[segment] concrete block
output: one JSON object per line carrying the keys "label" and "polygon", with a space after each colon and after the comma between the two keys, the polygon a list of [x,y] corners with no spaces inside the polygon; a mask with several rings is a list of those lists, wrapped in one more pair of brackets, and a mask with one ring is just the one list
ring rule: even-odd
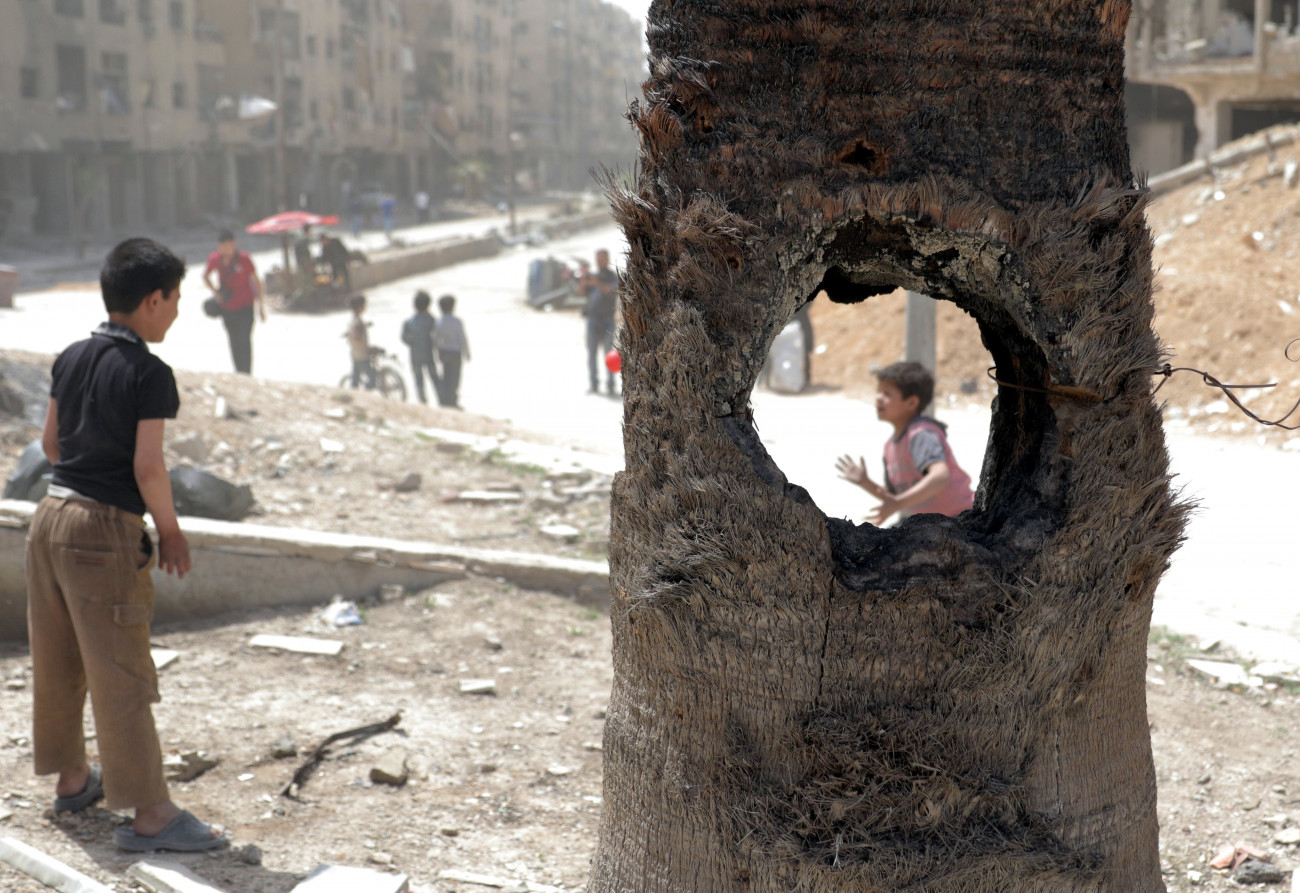
{"label": "concrete block", "polygon": [[154,893],[224,893],[220,889],[177,862],[159,859],[144,859],[133,864],[127,868],[125,874]]}
{"label": "concrete block", "polygon": [[342,641],[267,634],[255,635],[248,643],[252,647],[274,648],[297,653],[337,656],[345,645]]}
{"label": "concrete block", "polygon": [[[597,608],[608,606],[609,575],[607,562],[391,539],[190,518],[182,520],[196,568],[182,580],[155,571],[156,620],[161,623],[215,616],[228,611],[287,605],[318,606],[334,592],[354,601],[370,598],[382,584],[402,585],[409,591],[421,591],[469,572],[507,580],[522,588],[553,592]],[[0,499],[0,641],[23,640],[26,635],[25,539],[36,504]]]}
{"label": "concrete block", "polygon": [[0,837],[0,860],[61,893],[115,893],[111,889],[52,857],[22,842],[10,837]]}
{"label": "concrete block", "polygon": [[313,870],[311,874],[294,888],[292,893],[409,893],[409,878],[404,874],[392,874],[356,867],[322,865]]}

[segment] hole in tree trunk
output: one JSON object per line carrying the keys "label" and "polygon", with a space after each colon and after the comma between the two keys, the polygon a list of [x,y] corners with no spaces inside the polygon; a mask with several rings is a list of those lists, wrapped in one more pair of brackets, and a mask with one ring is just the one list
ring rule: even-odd
{"label": "hole in tree trunk", "polygon": [[[918,573],[913,558],[942,537],[947,538],[948,567],[1001,564],[1034,547],[1056,527],[1062,507],[1054,497],[1053,469],[1041,467],[1044,439],[1056,436],[1056,420],[1044,394],[1018,388],[998,387],[982,467],[966,469],[979,483],[974,508],[953,519],[934,514],[913,515],[894,527],[881,528],[840,519],[826,519],[838,580],[852,591],[897,590]],[[903,288],[951,302],[973,318],[1000,380],[1028,389],[1042,388],[1048,380],[1047,357],[1004,308],[1015,303],[997,299],[1007,291],[1021,289],[1028,278],[1017,273],[1017,260],[1006,244],[980,235],[947,232],[917,220],[859,220],[840,227],[822,248],[824,270],[811,295],[824,292],[832,303],[858,303]],[[732,434],[768,482],[782,487],[790,498],[807,501],[809,493],[786,478],[752,428],[742,434],[734,421]],[[825,444],[828,453],[880,456],[879,444]]]}

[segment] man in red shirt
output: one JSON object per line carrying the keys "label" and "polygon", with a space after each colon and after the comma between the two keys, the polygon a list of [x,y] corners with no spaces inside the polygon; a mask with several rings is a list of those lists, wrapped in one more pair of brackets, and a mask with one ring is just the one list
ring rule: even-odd
{"label": "man in red shirt", "polygon": [[232,357],[237,373],[251,374],[252,355],[251,336],[254,320],[254,305],[262,322],[266,321],[262,285],[249,255],[238,250],[234,233],[223,229],[218,236],[218,249],[209,255],[203,276],[204,283],[217,297],[221,307],[223,321],[228,333]]}

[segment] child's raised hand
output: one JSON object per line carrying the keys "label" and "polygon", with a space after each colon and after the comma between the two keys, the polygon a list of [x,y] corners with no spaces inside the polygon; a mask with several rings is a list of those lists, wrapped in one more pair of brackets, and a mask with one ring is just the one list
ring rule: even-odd
{"label": "child's raised hand", "polygon": [[865,466],[865,461],[860,457],[856,462],[849,455],[843,455],[836,460],[835,466],[841,478],[870,491],[871,480]]}

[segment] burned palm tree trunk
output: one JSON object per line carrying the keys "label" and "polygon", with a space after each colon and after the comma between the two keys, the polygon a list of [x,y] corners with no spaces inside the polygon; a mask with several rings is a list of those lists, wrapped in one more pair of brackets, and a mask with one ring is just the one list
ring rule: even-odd
{"label": "burned palm tree trunk", "polygon": [[[1145,644],[1154,589],[1182,530],[1182,513],[1171,497],[1160,421],[1149,392],[1160,350],[1152,329],[1150,242],[1127,154],[1122,93],[1126,1],[1086,0],[656,0],[650,11],[651,78],[632,119],[642,135],[641,169],[635,191],[614,197],[630,246],[624,308],[627,470],[616,482],[612,549],[616,678],[606,734],[605,810],[592,888],[603,893],[643,891],[1161,891],[1153,773],[1145,711]],[[900,286],[954,302],[977,320],[1001,381],[975,510],[955,519],[921,515],[892,530],[828,519],[768,458],[747,411],[751,389],[773,336],[821,288],[835,301],[858,302]],[[827,456],[844,449],[827,418]]]}

